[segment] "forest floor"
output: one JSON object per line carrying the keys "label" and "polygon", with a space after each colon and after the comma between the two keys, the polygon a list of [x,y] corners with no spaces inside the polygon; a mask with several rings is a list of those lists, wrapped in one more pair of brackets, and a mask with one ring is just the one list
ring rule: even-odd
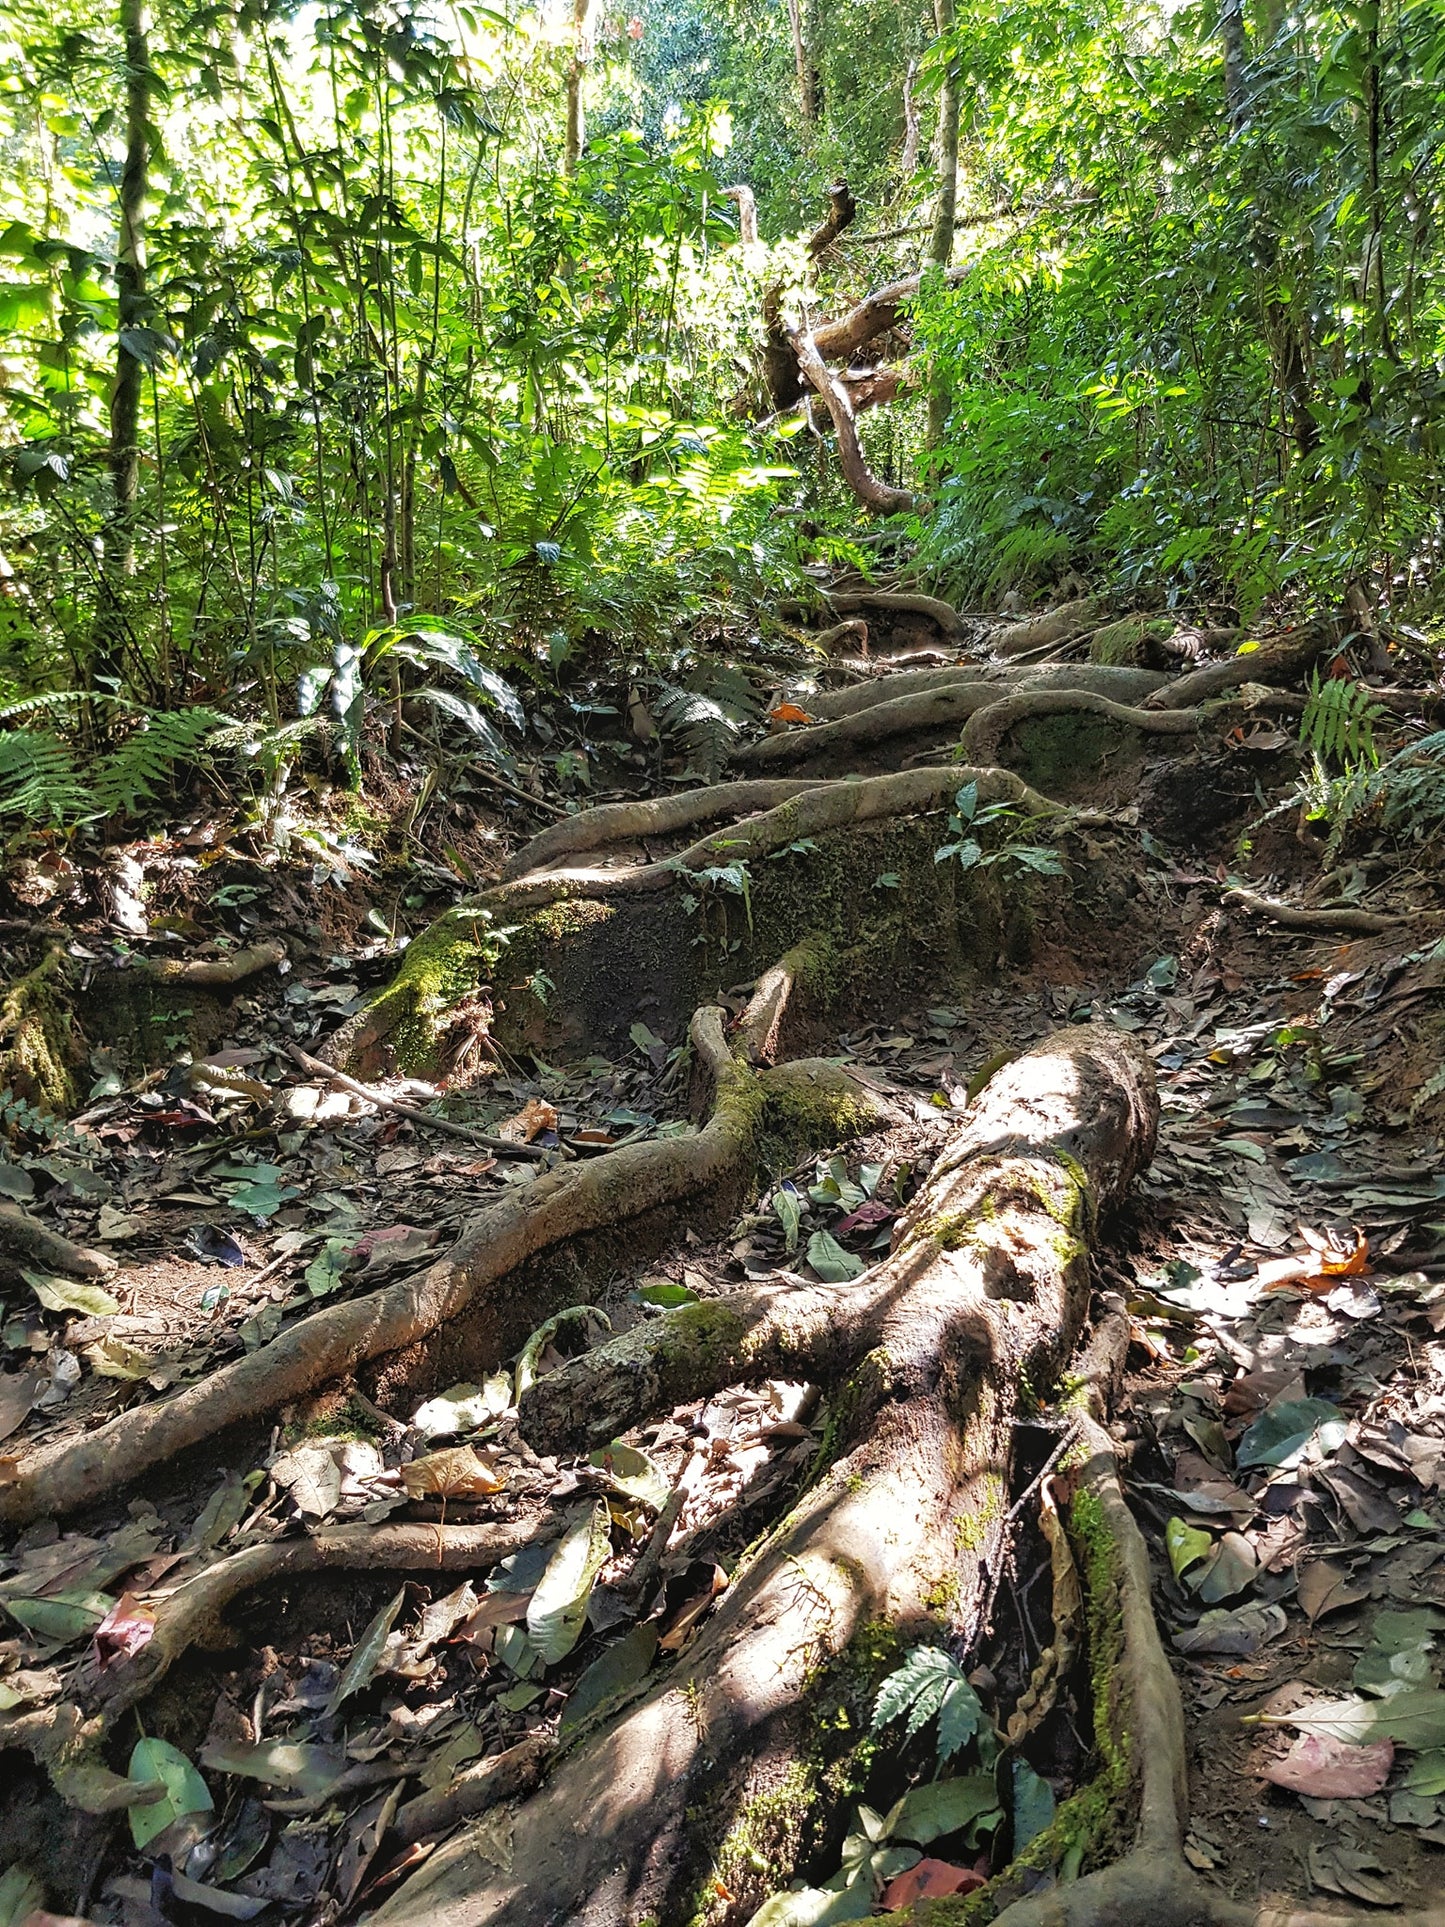
{"label": "forest floor", "polygon": [[[1445,1726],[1421,1714],[1420,1745],[1350,1745],[1284,1717],[1318,1697],[1434,1687],[1445,1596],[1445,1220],[1436,1079],[1445,973],[1433,861],[1378,847],[1344,889],[1399,921],[1367,937],[1286,930],[1220,900],[1250,819],[1287,790],[1288,772],[1264,763],[1257,789],[1200,834],[1143,810],[1129,928],[1117,944],[1041,942],[1028,963],[863,1016],[823,1046],[893,1107],[888,1127],[774,1172],[727,1224],[682,1222],[659,1249],[595,1240],[573,1258],[566,1302],[596,1306],[617,1332],[753,1280],[846,1281],[887,1254],[892,1230],[994,1065],[1065,1026],[1106,1024],[1144,1046],[1161,1090],[1159,1149],[1096,1251],[1095,1286],[1126,1301],[1134,1340],[1115,1428],[1185,1706],[1191,1783],[1186,1857],[1208,1883],[1241,1902],[1313,1904],[1322,1915],[1430,1902],[1445,1864]],[[0,1719],[21,1720],[85,1693],[145,1651],[167,1597],[242,1552],[345,1529],[434,1531],[472,1525],[502,1564],[446,1558],[446,1573],[292,1572],[236,1601],[108,1736],[112,1768],[155,1779],[133,1748],[165,1741],[200,1775],[126,1816],[62,1805],[39,1766],[12,1750],[0,1827],[0,1922],[40,1905],[118,1927],[221,1916],[330,1923],[369,1915],[440,1863],[463,1816],[444,1796],[485,1761],[508,1756],[492,1800],[531,1785],[560,1733],[689,1649],[762,1532],[791,1504],[823,1453],[831,1415],[812,1387],[782,1380],[716,1392],[622,1435],[625,1451],[539,1456],[518,1432],[512,1365],[463,1333],[215,1438],[92,1508],[10,1532],[0,1559]],[[241,985],[200,1052],[146,1072],[98,1045],[90,1097],[57,1142],[18,1141],[0,1168],[0,1194],[77,1244],[111,1253],[116,1267],[87,1282],[35,1271],[4,1288],[0,1477],[35,1451],[176,1392],[312,1314],[428,1263],[488,1195],[526,1189],[559,1161],[691,1130],[685,1040],[634,1023],[627,1047],[562,1060],[482,1057],[447,1090],[439,1113],[491,1144],[412,1119],[299,1064],[393,969],[399,888],[441,902],[510,851],[528,809],[486,809],[400,870],[376,869],[360,833],[304,865],[197,864],[194,834],[148,850],[152,932],[193,955],[214,935],[282,937],[291,963]],[[990,1707],[1015,1703],[1054,1632],[1049,1551],[1027,1496],[1060,1447],[1060,1415],[1042,1396],[1016,1434],[1017,1527],[961,1663]],[[543,1681],[508,1665],[509,1643],[558,1587],[535,1528],[545,1515],[592,1544],[572,1642]],[[1071,1681],[1027,1748],[1048,1809],[1088,1775],[1088,1683]],[[1261,832],[1247,861],[1259,886],[1287,895],[1320,867],[1289,821]],[[602,1329],[579,1318],[544,1326],[541,1288],[521,1371],[542,1373]],[[993,1872],[988,1846],[959,1834],[931,1850],[962,1892]],[[73,956],[113,954],[114,929],[76,922]],[[508,1864],[508,1808],[494,1804],[480,1848]],[[801,1869],[819,1885],[839,1864],[836,1828]],[[426,1107],[435,1089],[391,1077],[382,1094]],[[858,1791],[882,1810],[885,1775]],[[882,1885],[880,1908],[917,1891]]]}

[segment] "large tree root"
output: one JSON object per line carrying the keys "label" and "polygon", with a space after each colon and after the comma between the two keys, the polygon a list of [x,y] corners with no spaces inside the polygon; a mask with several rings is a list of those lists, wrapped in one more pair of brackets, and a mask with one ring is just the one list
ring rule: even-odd
{"label": "large tree root", "polygon": [[[1146,1058],[1126,1038],[1100,1027],[1057,1034],[999,1072],[979,1097],[949,1156],[910,1209],[895,1256],[859,1286],[830,1294],[804,1291],[794,1319],[785,1293],[760,1315],[770,1330],[832,1385],[835,1458],[806,1497],[735,1580],[714,1621],[685,1661],[631,1709],[563,1762],[543,1790],[515,1814],[508,1867],[490,1865],[497,1846],[466,1832],[390,1900],[379,1918],[453,1927],[585,1920],[595,1927],[652,1919],[745,1919],[767,1890],[757,1869],[735,1865],[724,1904],[707,1873],[750,1789],[777,1784],[780,1766],[800,1755],[798,1724],[810,1687],[868,1623],[884,1619],[918,1632],[936,1623],[939,1596],[951,1599],[954,1626],[976,1631],[1003,1522],[996,1498],[1009,1467],[1021,1384],[1049,1382],[1070,1354],[1087,1310],[1089,1237],[1098,1211],[1116,1201],[1151,1153],[1158,1107]],[[699,1320],[669,1315],[638,1341],[654,1377],[641,1402],[768,1372],[784,1351],[749,1339],[750,1293],[714,1312],[713,1343],[693,1344]],[[537,1438],[555,1423],[590,1433],[568,1366],[564,1393],[538,1391],[524,1422]],[[632,1371],[614,1353],[590,1379],[624,1412],[640,1403],[625,1387]],[[820,1333],[817,1306],[830,1297],[843,1345]]]}
{"label": "large tree root", "polygon": [[967,661],[939,668],[900,671],[875,677],[855,687],[813,695],[808,699],[810,711],[822,720],[832,721],[894,698],[957,684],[971,683],[992,687],[1000,697],[1022,687],[1061,687],[1092,690],[1120,702],[1137,702],[1166,685],[1169,679],[1164,673],[1122,665],[1048,665],[1040,667]]}
{"label": "large tree root", "polygon": [[1148,707],[1159,709],[1186,708],[1250,682],[1279,687],[1295,680],[1341,638],[1339,626],[1331,622],[1317,622],[1225,659],[1169,680],[1148,699]]}
{"label": "large tree root", "polygon": [[931,622],[945,638],[955,641],[967,640],[970,630],[969,621],[960,615],[953,605],[939,598],[920,593],[900,591],[845,591],[833,590],[826,593],[825,600],[828,607],[841,615],[857,614],[902,615],[919,616]]}
{"label": "large tree root", "polygon": [[748,814],[776,807],[800,791],[817,785],[809,779],[771,779],[718,784],[648,799],[595,806],[559,822],[524,844],[508,861],[501,872],[504,880],[526,875],[555,864],[559,858],[593,852],[614,843],[644,841],[735,813]]}
{"label": "large tree root", "polygon": [[959,749],[972,762],[997,763],[1003,738],[1021,722],[1038,717],[1077,713],[1096,715],[1121,726],[1146,733],[1184,736],[1196,733],[1207,721],[1206,711],[1196,708],[1156,711],[1118,703],[1100,695],[1078,690],[1030,688],[996,701],[971,715],[961,734]]}
{"label": "large tree root", "polygon": [[[834,705],[840,711],[833,720],[761,739],[735,754],[734,760],[745,767],[783,767],[844,749],[869,748],[896,736],[949,727],[962,722],[1016,691],[1032,689],[1090,690],[1104,697],[1127,700],[1157,690],[1161,681],[1149,672],[1103,666],[1063,665],[1021,675],[1018,681],[1003,682],[975,668],[917,672],[845,692],[851,698],[881,690],[873,700]],[[909,694],[887,695],[890,684],[907,680],[919,684]]]}
{"label": "large tree root", "polygon": [[807,785],[782,804],[709,835],[662,862],[617,869],[543,871],[496,886],[477,899],[475,908],[496,917],[511,917],[564,900],[593,900],[664,891],[713,866],[751,862],[800,841],[844,828],[937,809],[966,782],[976,782],[981,800],[1002,801],[1032,817],[1059,813],[1061,807],[1034,790],[1012,771],[955,766],[906,770],[894,774]]}
{"label": "large tree root", "polygon": [[[692,1022],[693,1049],[716,1084],[711,1121],[694,1136],[647,1141],[548,1173],[480,1210],[453,1247],[424,1272],[366,1296],[310,1313],[271,1342],[165,1400],[135,1407],[81,1437],[42,1447],[21,1460],[8,1484],[0,1485],[0,1518],[11,1524],[64,1515],[89,1504],[232,1425],[256,1420],[375,1359],[418,1343],[452,1321],[487,1314],[495,1323],[497,1358],[508,1356],[526,1337],[532,1308],[509,1302],[501,1286],[523,1262],[568,1240],[746,1181],[769,1126],[767,1076],[757,1081],[734,1061],[723,1038],[723,1012],[703,1009]],[[835,1066],[819,1063],[804,1069],[812,1092],[811,1109],[793,1102],[794,1121],[825,1139],[868,1127],[882,1115],[877,1099]],[[789,1089],[796,1101],[798,1066],[789,1066]]]}

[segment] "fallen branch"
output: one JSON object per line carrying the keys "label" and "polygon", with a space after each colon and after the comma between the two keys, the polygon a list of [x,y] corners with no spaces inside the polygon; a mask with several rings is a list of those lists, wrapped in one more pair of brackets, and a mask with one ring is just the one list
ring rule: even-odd
{"label": "fallen branch", "polygon": [[1277,898],[1269,897],[1240,885],[1231,885],[1224,893],[1224,901],[1237,903],[1254,914],[1266,917],[1287,928],[1318,931],[1344,931],[1362,934],[1381,934],[1398,927],[1403,920],[1400,916],[1371,912],[1348,906],[1316,908],[1297,907]]}
{"label": "fallen branch", "polygon": [[[903,306],[918,294],[922,276],[915,274],[891,283],[873,292],[846,314],[834,320],[818,322],[811,331],[813,342],[819,355],[826,361],[847,361],[853,359],[863,346],[891,329],[898,322]],[[946,271],[942,278],[946,286],[957,285],[969,273],[965,267],[955,267]]]}
{"label": "fallen branch", "polygon": [[400,1840],[409,1844],[435,1837],[484,1812],[500,1802],[531,1791],[539,1781],[556,1742],[546,1735],[533,1735],[502,1752],[460,1770],[445,1789],[423,1793],[399,1808],[393,1828]]}
{"label": "fallen branch", "polygon": [[859,443],[852,403],[845,387],[831,374],[812,334],[805,327],[791,337],[800,370],[826,406],[837,436],[839,463],[845,479],[860,503],[875,514],[910,512],[918,508],[918,498],[910,491],[881,482],[870,469]]}
{"label": "fallen branch", "polygon": [[116,1271],[116,1260],[107,1253],[78,1245],[13,1204],[0,1203],[0,1270],[17,1270],[23,1266],[59,1273],[76,1279],[91,1280],[105,1277]]}
{"label": "fallen branch", "polygon": [[360,1098],[379,1109],[399,1115],[423,1127],[432,1128],[503,1154],[534,1160],[547,1157],[547,1148],[532,1143],[501,1137],[440,1116],[382,1092],[313,1057],[296,1045],[287,1044],[286,1052],[300,1068],[340,1089]]}
{"label": "fallen branch", "polygon": [[1338,646],[1341,632],[1333,622],[1318,622],[1173,679],[1148,699],[1148,707],[1159,709],[1184,708],[1247,683],[1286,684],[1296,679],[1330,648]]}

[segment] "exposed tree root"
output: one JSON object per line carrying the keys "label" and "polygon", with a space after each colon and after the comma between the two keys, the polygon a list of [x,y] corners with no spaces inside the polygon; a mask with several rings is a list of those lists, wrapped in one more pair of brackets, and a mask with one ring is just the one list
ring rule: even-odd
{"label": "exposed tree root", "polygon": [[1008,624],[994,632],[989,646],[995,655],[1007,657],[1029,652],[1036,648],[1076,637],[1105,620],[1109,611],[1106,598],[1091,596],[1071,601],[1041,614]]}
{"label": "exposed tree root", "polygon": [[[574,1237],[741,1182],[749,1174],[767,1123],[768,1088],[737,1065],[724,1042],[721,1011],[701,1010],[691,1026],[694,1050],[715,1083],[715,1104],[710,1122],[694,1136],[646,1141],[548,1173],[479,1210],[453,1247],[422,1273],[356,1299],[310,1313],[274,1340],[166,1399],[132,1408],[85,1435],[42,1447],[20,1462],[0,1491],[0,1519],[19,1525],[41,1516],[60,1517],[123,1487],[154,1466],[236,1424],[255,1420],[376,1358],[422,1341],[449,1321],[488,1312],[497,1322],[497,1357],[508,1355],[526,1337],[528,1309],[509,1304],[501,1285],[524,1260]],[[816,1083],[832,1086],[833,1105],[819,1104],[808,1123],[821,1130],[846,1115],[861,1129],[880,1113],[870,1094],[834,1066],[818,1065]]]}
{"label": "exposed tree root", "polygon": [[965,641],[970,633],[970,624],[951,604],[939,598],[920,593],[897,591],[834,591],[826,595],[827,604],[840,615],[849,614],[915,615],[928,619],[947,640]]}
{"label": "exposed tree root", "polygon": [[285,961],[286,951],[282,943],[272,940],[241,949],[219,959],[208,961],[142,957],[133,958],[125,967],[137,975],[162,984],[202,988],[231,986]]}
{"label": "exposed tree root", "polygon": [[1149,698],[1147,706],[1157,709],[1185,708],[1246,684],[1285,685],[1296,679],[1330,648],[1339,645],[1339,626],[1331,622],[1316,622],[1228,658],[1169,680]]}
{"label": "exposed tree root", "polygon": [[1362,934],[1380,934],[1399,927],[1403,918],[1347,906],[1311,908],[1293,905],[1235,884],[1224,892],[1224,901],[1237,903],[1255,914],[1269,918],[1285,928],[1324,931],[1344,931]]}
{"label": "exposed tree root", "polygon": [[782,1034],[798,988],[817,966],[817,948],[814,942],[805,938],[759,978],[750,1000],[737,1024],[737,1038],[749,1062],[755,1064],[774,1064],[782,1053]]}
{"label": "exposed tree root", "polygon": [[971,715],[960,737],[960,750],[972,761],[996,763],[1003,739],[1016,724],[1032,718],[1073,713],[1097,715],[1122,726],[1144,732],[1180,736],[1193,734],[1205,724],[1207,714],[1200,708],[1158,711],[1121,704],[1106,697],[1081,690],[1028,688],[996,701]]}
{"label": "exposed tree root", "polygon": [[1045,798],[1009,770],[956,767],[907,770],[870,778],[844,779],[805,786],[784,803],[698,841],[665,861],[614,870],[549,870],[496,886],[476,902],[493,917],[509,917],[562,900],[609,898],[662,891],[713,865],[753,861],[800,840],[854,825],[936,809],[965,782],[976,781],[983,800],[1001,800],[1035,817],[1058,813],[1060,806]]}
{"label": "exposed tree root", "polygon": [[0,1090],[61,1113],[67,1112],[76,1096],[74,1069],[84,1056],[71,1025],[66,987],[68,963],[63,943],[52,941],[38,963],[9,983],[0,996]]}
{"label": "exposed tree root", "polygon": [[116,1271],[116,1260],[107,1253],[78,1245],[15,1205],[0,1202],[0,1271],[12,1271],[26,1265],[84,1280],[100,1279]]}
{"label": "exposed tree root", "polygon": [[[1146,1058],[1126,1039],[1101,1027],[1056,1034],[996,1074],[977,1102],[948,1157],[913,1205],[896,1254],[867,1281],[846,1292],[803,1291],[809,1313],[791,1318],[785,1293],[762,1316],[848,1394],[835,1412],[835,1457],[816,1485],[736,1579],[713,1622],[679,1668],[560,1766],[548,1784],[515,1814],[509,1867],[490,1865],[496,1849],[466,1834],[387,1903],[381,1918],[456,1927],[583,1920],[600,1927],[651,1917],[671,1923],[720,1908],[705,1874],[758,1770],[797,1755],[797,1721],[811,1682],[866,1624],[884,1617],[907,1629],[928,1626],[944,1584],[955,1626],[975,1626],[987,1595],[983,1561],[998,1556],[1000,1480],[1007,1478],[1020,1382],[1047,1383],[1067,1358],[1084,1318],[1088,1293],[1088,1241],[1098,1211],[1116,1201],[1151,1153],[1158,1109]],[[637,1397],[614,1353],[595,1380],[620,1411],[670,1399],[681,1382],[695,1387],[768,1372],[769,1346],[746,1343],[747,1313],[726,1300],[735,1322],[702,1347],[686,1342],[699,1321],[674,1314],[648,1328],[639,1354],[652,1378]],[[564,1395],[544,1394],[528,1407],[527,1430],[591,1430],[567,1366]],[[745,1867],[731,1889],[730,1912],[739,1919],[761,1898],[758,1873]],[[852,1343],[835,1345],[818,1326],[848,1326]],[[867,1302],[868,1314],[849,1321],[836,1308]]]}
{"label": "exposed tree root", "polygon": [[807,779],[770,779],[724,783],[643,800],[594,806],[550,827],[522,846],[502,869],[504,880],[530,874],[554,864],[559,858],[596,851],[612,844],[666,836],[695,824],[735,813],[746,814],[773,808],[815,783]]}
{"label": "exposed tree root", "polygon": [[140,1702],[190,1647],[214,1640],[226,1609],[238,1599],[280,1579],[328,1571],[413,1572],[473,1572],[487,1569],[545,1535],[535,1518],[523,1523],[464,1525],[397,1523],[324,1527],[307,1536],[268,1541],[219,1560],[180,1586],[158,1605],[154,1635],[136,1656],[99,1676],[93,1697],[112,1720],[123,1710]]}
{"label": "exposed tree root", "polygon": [[963,662],[940,668],[898,672],[873,678],[861,685],[808,698],[811,712],[825,720],[834,720],[896,697],[966,682],[993,687],[1000,696],[1020,687],[1065,687],[1092,690],[1120,702],[1138,702],[1166,684],[1169,678],[1161,672],[1111,665],[1067,665],[1032,668],[1018,664]]}

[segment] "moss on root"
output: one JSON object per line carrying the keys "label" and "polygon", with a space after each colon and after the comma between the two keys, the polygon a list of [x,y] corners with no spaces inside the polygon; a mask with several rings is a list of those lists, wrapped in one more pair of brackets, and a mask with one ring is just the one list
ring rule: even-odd
{"label": "moss on root", "polygon": [[78,1099],[74,1073],[81,1052],[70,1013],[65,954],[58,946],[50,950],[38,965],[10,985],[0,1000],[0,1087],[31,1103],[59,1113],[69,1112]]}

